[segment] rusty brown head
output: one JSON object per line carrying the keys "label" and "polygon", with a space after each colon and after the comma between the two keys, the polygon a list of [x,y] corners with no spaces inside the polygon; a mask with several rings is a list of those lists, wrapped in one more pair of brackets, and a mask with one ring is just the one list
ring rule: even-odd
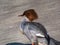
{"label": "rusty brown head", "polygon": [[31,9],[24,11],[25,12],[21,15],[18,16],[25,16],[31,21],[32,21],[38,18],[37,14],[34,9]]}

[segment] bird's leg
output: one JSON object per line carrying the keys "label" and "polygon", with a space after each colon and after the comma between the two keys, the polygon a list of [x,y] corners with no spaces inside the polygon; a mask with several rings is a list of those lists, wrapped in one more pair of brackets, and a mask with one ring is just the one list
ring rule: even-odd
{"label": "bird's leg", "polygon": [[35,45],[34,41],[33,43],[32,41],[32,45]]}
{"label": "bird's leg", "polygon": [[37,42],[32,42],[32,45],[38,45],[38,40],[35,41]]}
{"label": "bird's leg", "polygon": [[38,43],[37,42],[33,42],[32,45],[38,45]]}

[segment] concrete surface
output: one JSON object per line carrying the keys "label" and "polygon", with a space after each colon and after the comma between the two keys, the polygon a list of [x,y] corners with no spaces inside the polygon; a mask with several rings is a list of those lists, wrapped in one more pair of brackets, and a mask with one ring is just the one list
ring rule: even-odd
{"label": "concrete surface", "polygon": [[37,13],[39,17],[40,18],[35,21],[39,22],[44,25],[50,36],[59,41],[60,41],[60,0],[0,0],[0,45],[4,45],[8,43],[15,42],[25,43],[29,43],[29,41],[25,36],[20,33],[19,28],[19,24],[21,19],[17,17],[19,16],[18,15],[23,13],[25,11],[23,10],[31,9],[35,9],[35,10]]}

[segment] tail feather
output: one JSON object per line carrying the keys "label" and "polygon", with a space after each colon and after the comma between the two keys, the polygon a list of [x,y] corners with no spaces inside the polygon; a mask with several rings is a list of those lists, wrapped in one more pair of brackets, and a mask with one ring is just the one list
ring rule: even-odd
{"label": "tail feather", "polygon": [[50,38],[54,41],[52,42],[55,42],[56,45],[60,45],[60,41],[54,40],[56,39]]}

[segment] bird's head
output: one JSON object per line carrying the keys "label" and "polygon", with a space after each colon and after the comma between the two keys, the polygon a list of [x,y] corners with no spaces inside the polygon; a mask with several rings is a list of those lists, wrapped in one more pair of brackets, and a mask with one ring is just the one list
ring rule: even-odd
{"label": "bird's head", "polygon": [[24,16],[28,18],[30,22],[31,21],[32,22],[34,20],[38,18],[37,14],[34,9],[31,9],[24,11],[25,12],[21,15],[18,16]]}

